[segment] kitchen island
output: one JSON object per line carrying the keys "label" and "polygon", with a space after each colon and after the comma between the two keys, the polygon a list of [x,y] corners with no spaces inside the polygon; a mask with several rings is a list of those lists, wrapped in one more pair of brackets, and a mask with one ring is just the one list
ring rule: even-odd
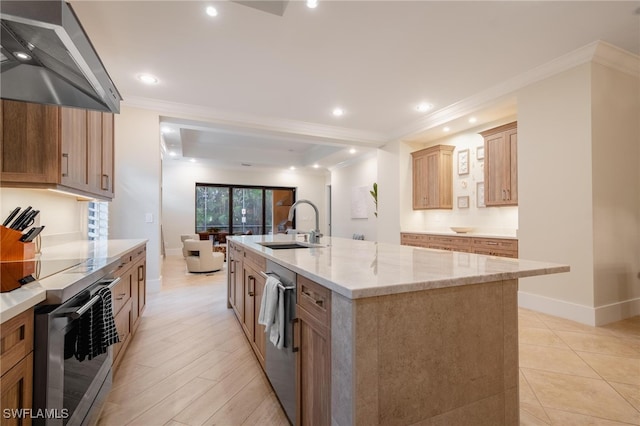
{"label": "kitchen island", "polygon": [[[519,425],[517,299],[518,279],[530,276],[567,272],[569,266],[540,262],[336,238],[323,238],[321,244],[305,248],[279,249],[264,247],[264,243],[291,242],[291,235],[233,237],[230,242],[236,262],[239,254],[252,259],[250,271],[257,269],[256,258],[274,262],[296,273],[298,277],[297,294],[298,324],[294,339],[298,348],[297,423],[351,425],[463,424],[484,425]],[[246,315],[255,315],[255,304],[246,304],[247,296],[262,295],[254,277],[253,283],[244,283],[245,296],[230,279],[229,298],[231,306],[244,305],[242,324],[247,328]],[[230,272],[239,271],[237,262]]]}

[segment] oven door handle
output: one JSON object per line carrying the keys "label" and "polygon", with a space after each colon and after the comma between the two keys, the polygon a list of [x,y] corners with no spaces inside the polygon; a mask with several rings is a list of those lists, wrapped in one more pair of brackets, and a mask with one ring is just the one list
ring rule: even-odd
{"label": "oven door handle", "polygon": [[[69,312],[63,312],[62,315],[69,317],[73,319],[77,319],[89,310],[101,297],[100,294],[92,297],[89,301],[76,310]],[[121,279],[121,277],[117,277],[108,284],[107,288],[112,289]],[[106,284],[108,281],[103,282]],[[103,283],[98,285],[104,285]]]}

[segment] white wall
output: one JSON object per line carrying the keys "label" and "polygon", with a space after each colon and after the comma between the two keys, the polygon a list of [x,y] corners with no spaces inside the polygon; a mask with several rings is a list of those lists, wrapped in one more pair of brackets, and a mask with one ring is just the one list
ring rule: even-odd
{"label": "white wall", "polygon": [[109,237],[113,239],[134,238],[147,239],[147,285],[151,291],[159,289],[161,284],[160,197],[161,168],[159,130],[159,114],[151,111],[123,106],[120,114],[115,116],[115,199],[110,203]]}
{"label": "white wall", "polygon": [[401,145],[400,141],[395,141],[389,143],[377,150],[378,174],[377,182],[378,184],[378,207],[377,228],[377,241],[381,242],[399,244],[400,242],[400,215],[401,197],[404,196],[403,191],[399,190],[401,180],[399,170],[402,170],[399,163],[402,161],[400,153]]}
{"label": "white wall", "polygon": [[[333,168],[331,172],[332,200],[332,231],[334,237],[351,238],[354,233],[363,234],[366,240],[377,241],[377,219],[374,214],[375,208],[373,199],[369,193],[374,182],[377,182],[378,174],[377,155],[367,155],[344,166]],[[352,218],[352,202],[356,201],[361,190],[365,195],[366,218]],[[379,185],[378,191],[382,190]]]}
{"label": "white wall", "polygon": [[[209,183],[293,187],[297,188],[296,199],[307,199],[318,207],[320,215],[320,228],[323,233],[327,229],[325,193],[326,187],[326,175],[322,173],[309,174],[298,171],[266,172],[262,171],[236,170],[210,166],[203,163],[192,163],[167,159],[163,163],[163,195],[162,200],[163,230],[167,254],[180,254],[182,245],[180,239],[181,234],[193,233],[195,229],[195,183]],[[315,228],[315,219],[314,212],[311,206],[303,204],[296,208],[296,228],[302,230],[309,230]]]}
{"label": "white wall", "polygon": [[591,324],[602,324],[640,313],[640,304],[637,274],[640,268],[639,229],[638,151],[640,143],[638,121],[640,115],[638,79],[595,63],[587,63],[527,87],[518,92],[519,144],[520,256],[527,259],[552,261],[571,265],[571,273],[523,279],[520,283],[520,305]]}
{"label": "white wall", "polygon": [[593,203],[594,257],[594,305],[597,310],[615,309],[624,317],[640,312],[640,281],[636,274],[640,273],[640,184],[640,168],[638,160],[640,152],[640,79],[596,63],[591,68],[592,80]]}
{"label": "white wall", "polygon": [[[450,226],[462,226],[474,228],[474,232],[510,236],[516,236],[516,231],[518,227],[518,206],[500,207],[477,207],[477,184],[484,181],[484,159],[477,159],[477,149],[484,146],[484,138],[478,133],[514,121],[516,117],[507,118],[423,144],[414,144],[403,143],[403,163],[400,167],[401,190],[404,195],[401,204],[401,231],[412,232],[418,231],[427,232],[451,232]],[[441,144],[456,146],[453,155],[453,209],[413,210],[412,205],[412,158],[410,153],[427,147]],[[458,153],[463,150],[469,150],[469,174],[458,175]],[[458,208],[458,197],[469,197],[469,208]]]}

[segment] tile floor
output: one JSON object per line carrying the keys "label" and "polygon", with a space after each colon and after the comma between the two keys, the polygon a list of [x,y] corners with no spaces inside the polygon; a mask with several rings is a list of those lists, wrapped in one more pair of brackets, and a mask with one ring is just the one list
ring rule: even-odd
{"label": "tile floor", "polygon": [[[186,273],[182,256],[169,256],[163,263],[163,290],[149,295],[143,320],[122,364],[114,378],[114,385],[98,425],[164,425],[171,426],[212,424],[234,425],[286,425],[287,421],[231,310],[226,308],[226,268],[214,274],[200,275]],[[520,425],[587,426],[640,425],[640,316],[597,328],[520,308],[519,314],[520,372]],[[198,345],[190,344],[196,337]]]}
{"label": "tile floor", "polygon": [[520,425],[608,425],[640,425],[640,316],[635,317],[602,327],[594,327],[520,308],[519,313],[520,378]]}

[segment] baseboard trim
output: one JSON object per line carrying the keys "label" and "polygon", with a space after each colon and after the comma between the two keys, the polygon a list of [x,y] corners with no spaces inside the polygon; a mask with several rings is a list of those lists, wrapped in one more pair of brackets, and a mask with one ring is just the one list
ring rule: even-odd
{"label": "baseboard trim", "polygon": [[161,290],[162,284],[162,277],[161,277],[157,279],[147,279],[146,286],[148,292],[158,292]]}
{"label": "baseboard trim", "polygon": [[600,326],[625,319],[633,316],[640,315],[640,298],[633,299],[597,307],[596,308],[577,304],[561,300],[519,291],[518,294],[518,305],[520,307],[555,316],[575,321],[592,326]]}
{"label": "baseboard trim", "polygon": [[518,305],[520,307],[555,316],[579,322],[588,325],[595,326],[595,315],[594,308],[565,301],[520,291],[518,293]]}
{"label": "baseboard trim", "polygon": [[178,255],[182,256],[182,248],[169,248],[165,249],[165,255],[169,256],[173,256]]}
{"label": "baseboard trim", "polygon": [[635,316],[640,315],[640,298],[639,298],[629,300],[612,304],[596,307],[595,310],[596,325],[600,326]]}

